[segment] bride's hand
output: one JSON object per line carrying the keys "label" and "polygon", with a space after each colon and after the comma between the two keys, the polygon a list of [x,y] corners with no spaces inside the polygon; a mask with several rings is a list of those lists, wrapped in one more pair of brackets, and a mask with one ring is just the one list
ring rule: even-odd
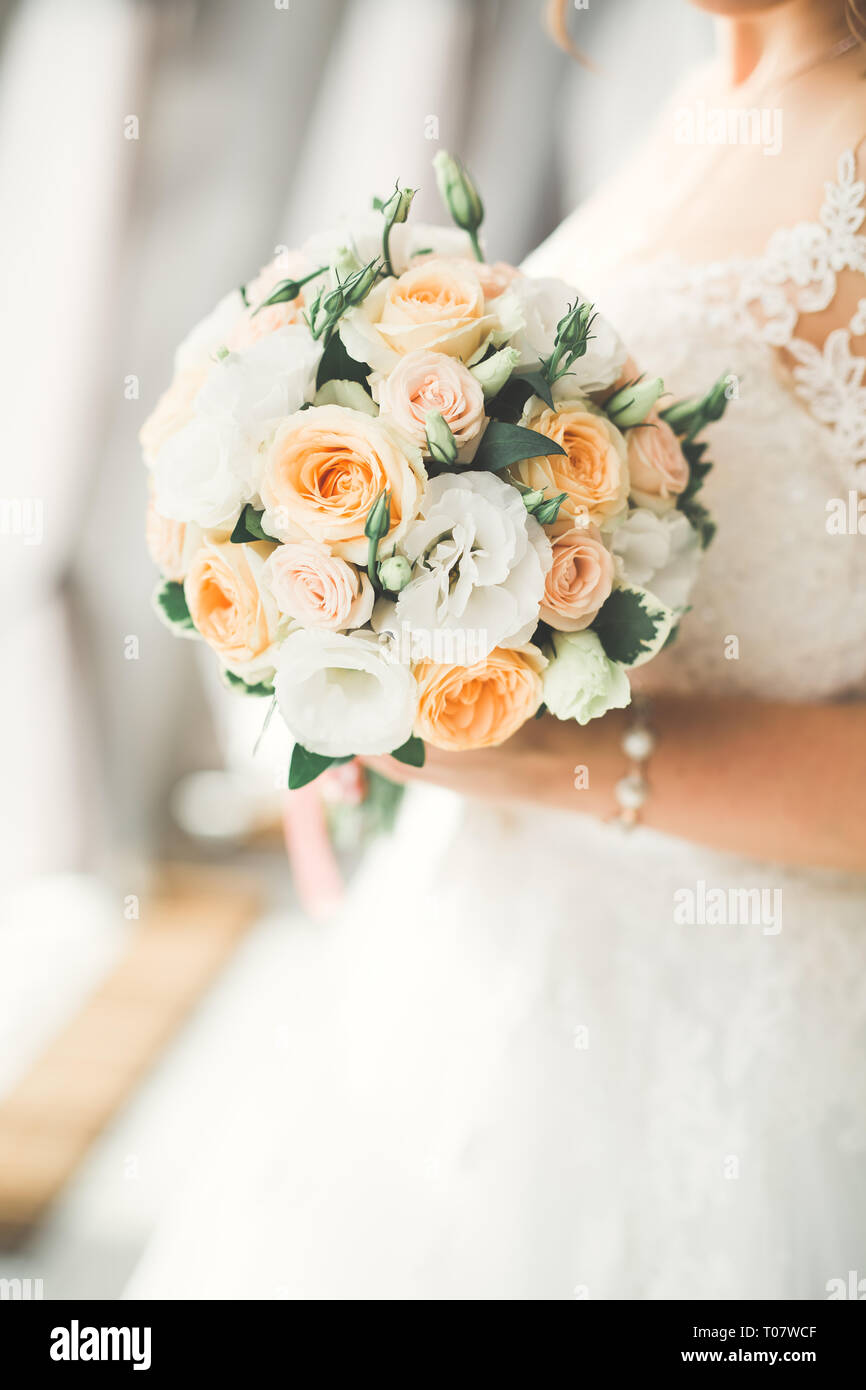
{"label": "bride's hand", "polygon": [[615,712],[581,729],[575,722],[562,722],[550,716],[528,721],[516,735],[499,747],[470,752],[451,753],[427,746],[424,768],[411,768],[387,756],[361,760],[368,766],[395,782],[411,783],[420,782],[449,788],[467,796],[500,801],[524,801],[604,816],[614,811],[613,783],[625,771],[619,746],[622,733],[622,718]]}

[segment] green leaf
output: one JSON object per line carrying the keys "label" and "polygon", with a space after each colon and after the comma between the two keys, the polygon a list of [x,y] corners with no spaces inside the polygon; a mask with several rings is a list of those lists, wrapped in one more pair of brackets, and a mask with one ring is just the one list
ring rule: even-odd
{"label": "green leaf", "polygon": [[316,382],[317,390],[330,380],[349,380],[357,382],[366,388],[367,380],[371,370],[367,364],[358,361],[349,355],[338,333],[334,333],[327,342],[318,367]]}
{"label": "green leaf", "polygon": [[550,408],[554,408],[551,390],[539,366],[538,368],[519,369],[514,371],[500,391],[487,402],[488,414],[494,419],[515,424],[520,417],[526,402],[533,395],[538,395]]}
{"label": "green leaf", "polygon": [[419,768],[424,766],[426,754],[425,745],[420,738],[412,736],[399,748],[393,751],[390,756],[406,765]]}
{"label": "green leaf", "polygon": [[263,697],[274,697],[274,686],[264,681],[254,683],[247,682],[234,673],[226,669],[222,673],[226,684],[232,688],[250,696]]}
{"label": "green leaf", "polygon": [[175,581],[163,581],[156,589],[153,596],[154,608],[161,620],[177,634],[187,636],[197,635],[187,604],[183,584]]}
{"label": "green leaf", "polygon": [[293,749],[289,771],[288,783],[289,789],[296,790],[310,783],[331,766],[352,761],[353,755],[334,757],[315,753],[296,743]]}
{"label": "green leaf", "polygon": [[687,518],[691,526],[699,535],[702,548],[706,549],[714,538],[717,528],[715,522],[706,508],[692,497],[684,500],[681,496],[678,504],[680,509]]}
{"label": "green leaf", "polygon": [[555,408],[550,385],[539,364],[538,368],[517,369],[512,375],[512,380],[526,382],[531,389],[531,393],[540,397],[550,409]]}
{"label": "green leaf", "polygon": [[521,426],[492,419],[487,427],[473,461],[472,468],[499,471],[523,459],[566,453],[561,446],[545,435]]}
{"label": "green leaf", "polygon": [[703,459],[707,448],[706,443],[687,442],[682,444],[682,451],[689,466],[689,480],[679,499],[679,505],[692,499],[700,489],[713,466],[711,461]]}
{"label": "green leaf", "polygon": [[246,504],[231,534],[230,539],[232,543],[243,543],[261,541],[276,543],[275,538],[264,531],[261,521],[264,512],[255,510],[251,504]]}
{"label": "green leaf", "polygon": [[674,622],[674,613],[648,591],[632,587],[614,588],[602,607],[592,625],[609,659],[627,667],[639,665],[650,659],[665,643]]}

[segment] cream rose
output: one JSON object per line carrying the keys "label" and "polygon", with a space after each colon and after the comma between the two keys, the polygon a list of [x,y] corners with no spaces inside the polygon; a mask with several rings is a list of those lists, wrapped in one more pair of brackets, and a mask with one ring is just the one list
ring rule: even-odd
{"label": "cream rose", "polygon": [[560,515],[593,522],[603,528],[617,522],[625,512],[629,493],[629,476],[625,441],[614,425],[599,411],[583,403],[551,411],[536,396],[526,403],[522,423],[557,442],[566,452],[524,460],[512,466],[511,472],[517,481],[533,489],[549,490],[549,494],[566,493]]}
{"label": "cream rose", "polygon": [[201,543],[201,530],[193,524],[185,524],[164,516],[158,512],[151,496],[148,502],[145,531],[147,548],[153,561],[167,579],[177,582],[183,581],[193,557]]}
{"label": "cream rose", "polygon": [[306,627],[316,627],[337,631],[362,627],[371,617],[375,597],[373,588],[366,574],[338,556],[331,555],[326,546],[313,541],[300,541],[279,545],[266,563],[267,582],[280,610]]}
{"label": "cream rose", "polygon": [[[456,257],[453,262],[468,267],[477,277],[481,285],[485,298],[488,303],[498,298],[521,273],[519,269],[503,261],[492,263],[480,262],[471,257]],[[417,256],[414,263],[419,264],[433,256],[434,252]]]}
{"label": "cream rose", "polygon": [[504,742],[537,712],[542,700],[542,671],[545,665],[544,657],[535,647],[528,646],[520,650],[498,648],[470,666],[460,667],[421,662],[414,671],[418,687],[418,711],[415,724],[415,734],[433,746],[450,751],[466,751],[496,746]]}
{"label": "cream rose", "polygon": [[438,412],[447,423],[460,449],[478,436],[484,424],[484,396],[480,385],[472,374],[461,362],[440,352],[419,350],[406,355],[378,387],[380,415],[391,419],[423,449],[426,442],[426,417],[429,412]]}
{"label": "cream rose", "polygon": [[677,496],[683,492],[689,481],[689,467],[676,436],[668,424],[653,409],[644,423],[629,430],[627,436],[627,445],[632,497],[641,505],[656,511],[665,511],[675,506]]}
{"label": "cream rose", "polygon": [[545,590],[540,610],[540,618],[557,631],[577,631],[587,628],[610,594],[615,572],[615,563],[611,553],[604,544],[597,528],[591,525],[570,528],[552,540],[552,566],[546,577]]}
{"label": "cream rose", "polygon": [[404,355],[422,349],[432,350],[467,361],[498,323],[497,317],[486,313],[484,292],[478,276],[468,263],[432,258],[420,262],[400,276],[386,279],[371,290],[362,303],[343,317],[340,324],[340,333],[347,351],[358,360],[369,364],[374,370],[387,374]]}
{"label": "cream rose", "polygon": [[382,552],[400,540],[417,511],[426,480],[421,454],[412,441],[382,420],[339,405],[323,405],[291,415],[278,429],[267,455],[261,487],[265,531],[282,540],[312,539],[326,544],[333,553],[359,564],[366,564],[368,544],[364,529],[367,517],[381,492],[390,492],[390,531],[381,544]]}
{"label": "cream rose", "polygon": [[193,559],[183,585],[190,614],[196,630],[221,658],[229,670],[250,682],[268,678],[273,674],[279,613],[265,582],[265,562],[272,547],[262,543],[247,545],[206,541]]}

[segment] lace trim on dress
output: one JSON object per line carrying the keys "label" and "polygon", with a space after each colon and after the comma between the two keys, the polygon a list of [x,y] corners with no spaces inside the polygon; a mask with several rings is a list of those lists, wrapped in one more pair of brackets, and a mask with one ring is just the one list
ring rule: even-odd
{"label": "lace trim on dress", "polygon": [[831,429],[843,463],[853,470],[855,484],[866,487],[866,359],[851,351],[852,337],[866,334],[866,298],[861,299],[847,326],[830,331],[821,349],[794,333],[799,317],[828,309],[836,294],[838,274],[846,269],[866,274],[866,237],[860,231],[865,217],[866,182],[856,178],[855,152],[848,150],[839,157],[836,181],[825,183],[825,198],[817,220],[777,230],[771,237],[762,256],[694,266],[672,259],[680,289],[702,294],[714,309],[714,319],[745,337],[757,337],[767,345],[785,350],[794,361],[792,372],[796,392],[816,419]]}

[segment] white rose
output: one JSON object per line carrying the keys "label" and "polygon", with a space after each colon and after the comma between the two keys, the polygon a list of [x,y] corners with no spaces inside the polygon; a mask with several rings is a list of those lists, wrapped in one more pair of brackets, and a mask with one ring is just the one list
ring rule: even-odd
{"label": "white rose", "polygon": [[210,415],[225,415],[231,418],[245,434],[254,435],[267,423],[296,412],[307,400],[311,400],[316,369],[321,355],[321,347],[311,337],[305,325],[287,325],[255,342],[243,351],[229,353],[209,374],[196,399],[196,413]]}
{"label": "white rose", "polygon": [[[497,311],[503,330],[509,333],[509,344],[521,354],[520,366],[534,366],[553,351],[558,322],[575,302],[585,298],[571,286],[559,279],[520,277],[513,281],[496,302]],[[600,314],[594,315],[585,354],[576,360],[560,384],[571,395],[599,391],[613,384],[618,378],[627,358],[626,349],[612,325]]]}
{"label": "white rose", "polygon": [[362,633],[347,635],[318,630],[295,630],[283,643],[277,663],[275,690],[280,711],[293,737],[307,749],[325,756],[339,757],[355,754],[366,756],[387,754],[402,746],[411,736],[417,705],[417,687],[409,667],[391,658],[375,635]]}
{"label": "white rose", "polygon": [[195,416],[189,423],[167,440],[158,453],[153,469],[155,507],[161,515],[180,522],[195,523],[207,530],[230,531],[245,501],[249,500],[247,484],[236,470],[236,461],[242,452],[242,440],[236,425],[227,417]]}
{"label": "white rose", "polygon": [[551,713],[561,720],[574,719],[582,726],[612,709],[628,707],[631,697],[629,680],[624,668],[607,657],[597,635],[591,630],[572,633],[556,633],[553,640],[554,653],[543,675],[544,702]]}
{"label": "white rose", "polygon": [[223,297],[212,311],[193,328],[175,351],[174,364],[176,372],[194,368],[208,368],[212,363],[216,352],[224,343],[245,312],[245,307],[240,290],[235,289]]}
{"label": "white rose", "polygon": [[628,518],[612,533],[611,546],[620,563],[621,577],[625,583],[651,591],[661,602],[676,612],[682,612],[688,605],[690,593],[700,568],[701,552],[700,538],[681,511],[676,510],[660,515],[646,508],[637,508],[629,513]]}
{"label": "white rose", "polygon": [[315,387],[315,374],[322,351],[304,325],[288,325],[260,339],[243,351],[230,353],[210,373],[196,400],[195,411],[199,415],[230,420],[238,429],[239,449],[234,470],[245,480],[250,496],[258,492],[264,464],[264,448],[270,443],[277,422],[298,411],[305,402],[312,400]]}
{"label": "white rose", "polygon": [[[420,642],[429,640],[435,649],[452,639],[455,651],[435,658],[458,665],[472,664],[499,646],[516,647],[529,640],[536,626],[547,572],[551,563],[551,546],[539,524],[527,513],[519,491],[489,472],[472,471],[456,475],[443,474],[429,483],[422,501],[420,516],[409,528],[401,547],[417,573],[397,599],[394,616],[399,629],[404,623]],[[467,644],[462,654],[458,643]]]}

